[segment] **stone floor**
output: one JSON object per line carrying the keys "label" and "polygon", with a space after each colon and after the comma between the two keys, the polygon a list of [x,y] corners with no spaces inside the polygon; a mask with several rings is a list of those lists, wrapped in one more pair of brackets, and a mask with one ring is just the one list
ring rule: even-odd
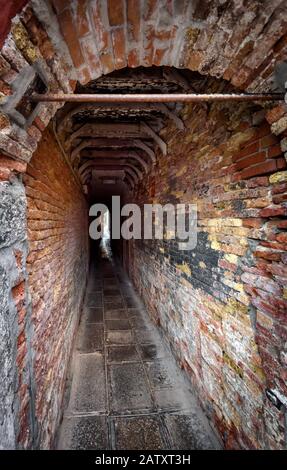
{"label": "stone floor", "polygon": [[97,450],[116,449],[160,450],[176,449],[219,449],[220,445],[198,405],[185,376],[178,366],[156,327],[153,325],[127,277],[108,258],[104,258],[91,271],[86,297],[71,368],[69,385],[67,389],[67,403],[57,445],[58,449],[93,449]]}

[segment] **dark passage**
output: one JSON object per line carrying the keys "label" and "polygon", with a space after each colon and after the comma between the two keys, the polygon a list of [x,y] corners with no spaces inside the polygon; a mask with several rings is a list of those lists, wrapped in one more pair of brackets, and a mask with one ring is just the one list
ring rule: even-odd
{"label": "dark passage", "polygon": [[67,404],[58,442],[58,449],[210,449],[219,448],[218,442],[207,420],[201,411],[182,372],[176,364],[168,348],[156,327],[152,324],[130,282],[121,269],[113,260],[108,250],[102,247],[101,259],[91,269],[84,307],[70,373],[71,384],[67,391]]}

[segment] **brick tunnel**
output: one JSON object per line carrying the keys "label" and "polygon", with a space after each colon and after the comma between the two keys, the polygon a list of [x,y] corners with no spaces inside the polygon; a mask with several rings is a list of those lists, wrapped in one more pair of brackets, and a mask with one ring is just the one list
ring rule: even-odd
{"label": "brick tunnel", "polygon": [[[267,449],[276,450],[287,449],[287,374],[286,281],[287,109],[284,99],[183,103],[133,103],[33,102],[32,94],[194,94],[284,93],[287,76],[287,3],[283,1],[95,0],[6,0],[0,22],[0,88],[1,94],[0,127],[0,449]],[[111,237],[98,243],[89,237],[90,208],[98,202],[110,208],[110,218],[126,204],[135,204],[142,210],[146,204],[192,204],[197,206],[197,244],[192,249],[181,250],[177,239],[166,234],[160,239]],[[113,209],[114,196],[120,196],[121,208]]]}

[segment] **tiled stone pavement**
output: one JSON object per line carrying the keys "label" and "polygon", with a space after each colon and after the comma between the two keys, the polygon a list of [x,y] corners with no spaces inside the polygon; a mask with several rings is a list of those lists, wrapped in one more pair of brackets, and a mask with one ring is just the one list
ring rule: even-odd
{"label": "tiled stone pavement", "polygon": [[157,329],[150,320],[130,282],[120,269],[114,266],[110,260],[104,258],[91,272],[71,370],[71,384],[67,391],[67,403],[57,445],[58,449],[135,449],[144,450],[219,449],[220,445],[198,405],[187,381]]}

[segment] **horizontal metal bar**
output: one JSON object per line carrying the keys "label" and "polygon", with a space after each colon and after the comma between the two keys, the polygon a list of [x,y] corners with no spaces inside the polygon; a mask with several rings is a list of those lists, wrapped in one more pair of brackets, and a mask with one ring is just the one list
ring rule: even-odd
{"label": "horizontal metal bar", "polygon": [[62,102],[107,103],[137,103],[141,102],[150,103],[187,102],[198,102],[221,101],[267,101],[284,100],[284,93],[252,93],[230,94],[214,94],[42,94],[35,94],[30,97],[30,100],[34,102]]}

